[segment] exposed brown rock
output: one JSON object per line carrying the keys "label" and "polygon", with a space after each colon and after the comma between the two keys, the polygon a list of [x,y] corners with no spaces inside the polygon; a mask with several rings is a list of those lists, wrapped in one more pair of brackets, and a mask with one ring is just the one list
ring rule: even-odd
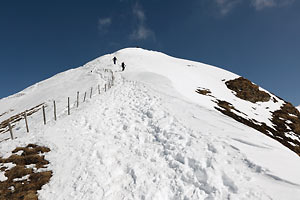
{"label": "exposed brown rock", "polygon": [[253,103],[260,102],[266,102],[270,100],[271,96],[267,93],[258,89],[260,88],[247,79],[243,78],[244,77],[239,77],[239,78],[232,80],[226,81],[225,83],[226,85],[229,89],[234,91],[236,96],[244,100],[245,100],[249,101]]}

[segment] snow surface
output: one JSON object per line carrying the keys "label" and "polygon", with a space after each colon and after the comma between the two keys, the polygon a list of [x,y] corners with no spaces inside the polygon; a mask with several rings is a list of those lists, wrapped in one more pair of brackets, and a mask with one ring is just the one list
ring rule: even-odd
{"label": "snow surface", "polygon": [[297,107],[296,107],[300,112],[300,106],[299,106]]}
{"label": "snow surface", "polygon": [[6,181],[8,179],[5,175],[5,171],[9,170],[17,165],[13,164],[14,163],[0,163],[0,168],[4,167],[5,168],[7,169],[4,171],[0,171],[0,181]]}
{"label": "snow surface", "polygon": [[[30,125],[30,134],[25,133],[24,122],[17,123],[15,131],[17,139],[0,142],[0,156],[7,157],[16,146],[26,146],[29,142],[47,146],[52,150],[44,157],[51,162],[48,169],[53,170],[53,176],[49,184],[45,185],[39,193],[39,199],[216,199],[300,199],[300,159],[296,154],[276,141],[251,128],[240,123],[216,111],[211,97],[200,95],[194,92],[199,87],[208,88],[216,98],[228,101],[250,118],[269,124],[270,113],[264,111],[267,106],[270,112],[279,108],[283,104],[277,97],[278,103],[270,102],[255,104],[239,99],[225,86],[224,81],[239,77],[222,69],[200,63],[174,58],[161,53],[133,48],[129,48],[98,58],[82,67],[64,72],[10,97],[0,100],[0,114],[12,110],[3,116],[1,120],[43,102],[47,103],[48,121],[46,127],[42,123],[41,113],[37,113],[29,117]],[[95,95],[85,103],[81,103],[79,108],[73,107],[69,117],[65,112],[65,100],[67,96],[75,97],[77,91],[88,91],[92,85],[103,85],[109,77],[109,73],[104,72],[104,68],[113,69],[116,79],[114,86],[107,92],[100,95]],[[63,111],[59,113],[59,120],[55,121],[49,116],[52,112],[51,104],[53,99],[57,100]],[[127,66],[125,72],[120,72],[119,65],[113,66],[111,60],[115,55],[120,63],[124,61]],[[7,132],[1,135],[2,139],[9,136]]]}

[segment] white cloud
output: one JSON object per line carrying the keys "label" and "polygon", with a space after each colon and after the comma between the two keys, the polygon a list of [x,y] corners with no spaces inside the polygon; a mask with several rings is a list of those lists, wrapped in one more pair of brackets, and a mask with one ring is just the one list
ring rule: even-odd
{"label": "white cloud", "polygon": [[276,5],[276,2],[273,0],[252,0],[252,6],[254,6],[256,10],[260,10],[267,7],[272,7]]}
{"label": "white cloud", "polygon": [[279,6],[283,6],[288,5],[294,2],[294,0],[251,0],[251,3],[253,7],[257,10],[261,10],[265,8]]}
{"label": "white cloud", "polygon": [[138,3],[136,3],[133,8],[132,10],[133,14],[137,17],[140,22],[144,23],[144,22],[146,19],[145,14],[141,7]]}
{"label": "white cloud", "polygon": [[[262,10],[266,8],[277,7],[284,6],[292,4],[295,0],[248,0],[249,3],[250,1],[250,5],[256,9],[254,10]],[[225,16],[226,15],[235,8],[238,4],[243,2],[243,0],[214,0],[214,1],[218,8],[221,15]]]}
{"label": "white cloud", "polygon": [[151,37],[154,37],[154,32],[151,30],[142,25],[139,25],[130,35],[130,39],[135,40],[144,40]]}
{"label": "white cloud", "polygon": [[241,2],[241,0],[215,0],[215,2],[217,5],[219,9],[221,15],[225,15],[229,13],[237,4]]}
{"label": "white cloud", "polygon": [[112,21],[112,19],[108,17],[106,18],[100,18],[98,21],[98,27],[99,31],[104,32],[106,32],[108,27],[111,25]]}
{"label": "white cloud", "polygon": [[154,37],[154,33],[151,29],[146,26],[146,16],[144,11],[138,2],[133,6],[132,10],[133,14],[136,18],[137,22],[133,31],[130,35],[130,39],[135,40],[145,40],[152,37],[153,39]]}

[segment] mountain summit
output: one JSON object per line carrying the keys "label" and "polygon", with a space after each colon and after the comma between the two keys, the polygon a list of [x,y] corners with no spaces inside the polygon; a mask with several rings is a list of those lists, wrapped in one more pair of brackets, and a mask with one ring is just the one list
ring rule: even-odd
{"label": "mountain summit", "polygon": [[[258,86],[245,78],[219,68],[197,62],[171,57],[163,53],[135,48],[126,48],[111,54],[102,56],[78,68],[69,70],[34,85],[16,94],[0,100],[0,173],[0,199],[19,195],[37,194],[39,199],[297,199],[300,195],[300,113],[293,105]],[[42,176],[45,181],[30,192],[18,191],[19,185],[31,185],[36,176]],[[27,133],[23,117],[26,109],[28,114],[29,133]],[[33,163],[26,163],[28,158],[21,161],[20,157],[30,155],[34,151]],[[15,139],[9,140],[8,122],[11,122]],[[24,169],[19,177],[12,178],[13,172],[20,168]],[[57,117],[56,121],[53,116],[54,100]],[[125,71],[120,67],[123,61],[126,66]],[[113,57],[117,57],[117,63],[113,64]],[[42,114],[43,108],[46,114],[46,120]]]}

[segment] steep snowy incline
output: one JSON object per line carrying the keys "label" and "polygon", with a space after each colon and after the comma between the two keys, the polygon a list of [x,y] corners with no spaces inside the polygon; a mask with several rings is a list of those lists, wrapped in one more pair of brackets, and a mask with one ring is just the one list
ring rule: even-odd
{"label": "steep snowy incline", "polygon": [[273,94],[254,84],[250,81],[228,71],[212,66],[187,60],[175,58],[159,52],[145,50],[137,48],[127,48],[110,55],[103,56],[90,62],[85,66],[94,67],[100,66],[106,63],[110,63],[113,56],[117,57],[119,63],[125,62],[127,66],[123,76],[128,79],[142,82],[149,85],[156,90],[163,92],[178,98],[183,98],[188,101],[193,102],[212,110],[217,110],[228,116],[257,130],[265,134],[278,141],[296,153],[300,156],[300,112],[292,105],[279,98]]}
{"label": "steep snowy incline", "polygon": [[[226,87],[225,81],[235,79],[239,76],[216,67],[171,57],[161,53],[133,48],[128,48],[96,59],[79,68],[67,71],[35,85],[13,96],[0,100],[0,108],[2,113],[13,110],[3,115],[1,120],[44,101],[48,106],[46,112],[53,112],[50,104],[54,99],[58,101],[59,110],[65,109],[67,96],[71,96],[74,106],[76,92],[80,90],[81,94],[97,84],[103,84],[112,75],[104,69],[111,69],[115,73],[116,82],[108,92],[96,95],[78,108],[72,107],[70,117],[61,111],[56,122],[49,116],[46,127],[42,124],[41,113],[30,117],[30,133],[26,135],[24,123],[18,123],[14,129],[17,139],[0,142],[0,157],[7,157],[14,148],[32,143],[49,147],[51,151],[46,154],[46,160],[51,161],[48,168],[54,172],[50,182],[39,191],[39,199],[68,199],[178,199],[182,200],[203,199],[285,199],[297,200],[300,195],[300,159],[296,154],[275,140],[215,110],[216,103],[211,100],[219,99],[232,103],[241,113],[236,113],[272,126],[270,119],[273,111],[281,107],[283,101],[271,94],[272,101],[253,103],[240,99]],[[200,95],[194,91],[200,87],[211,90],[211,96]],[[120,71],[120,62],[124,62],[127,66],[124,72]],[[118,57],[118,65],[111,64],[113,56]],[[0,170],[0,179],[5,179],[5,173]],[[5,132],[0,138],[8,136]]]}
{"label": "steep snowy incline", "polygon": [[[80,93],[80,98],[83,98],[83,93],[90,90],[91,86],[92,87],[96,88],[98,84],[102,86],[107,79],[109,74],[102,72],[103,68],[98,67],[99,72],[101,71],[102,73],[98,73],[92,68],[86,66],[73,69],[69,70],[58,74],[48,79],[35,84],[14,95],[12,95],[6,98],[0,99],[0,122],[10,117],[40,104],[43,103],[52,105],[54,99],[59,107],[66,107],[66,101],[67,97],[77,98],[75,97],[78,90]],[[112,66],[106,65],[105,67],[110,67]]]}
{"label": "steep snowy incline", "polygon": [[[54,173],[49,184],[44,187],[39,193],[39,199],[183,199],[296,199],[300,194],[300,178],[297,170],[300,166],[298,157],[280,144],[266,136],[223,115],[192,103],[158,92],[139,82],[123,80],[119,77],[113,89],[80,108],[71,115],[45,127],[38,125],[32,133],[17,140],[3,142],[0,148],[2,155],[18,146],[32,142],[48,146],[51,150],[46,157],[50,162],[50,168]],[[258,154],[266,156],[272,165],[260,165],[256,158]],[[280,169],[279,163],[285,163],[284,171]]]}
{"label": "steep snowy incline", "polygon": [[[271,94],[270,94],[272,98],[276,99],[276,104],[272,101],[256,104],[237,98],[226,86],[225,81],[238,78],[239,76],[223,69],[193,61],[175,58],[159,52],[144,50],[136,48],[128,48],[119,51],[114,54],[119,60],[119,62],[125,62],[127,66],[126,71],[124,76],[129,79],[140,81],[150,84],[155,88],[165,92],[169,92],[170,88],[174,88],[178,92],[184,96],[189,100],[202,105],[212,110],[217,105],[212,101],[214,98],[207,98],[207,96],[199,95],[194,91],[199,87],[208,89],[211,91],[211,95],[218,99],[229,102],[239,111],[246,114],[245,118],[254,119],[259,122],[263,122],[270,126],[274,126],[270,121],[272,111],[278,110],[284,101]],[[108,55],[99,58],[87,64],[87,66],[97,66],[102,63],[109,63],[112,55]],[[163,80],[165,82],[159,82]]]}

